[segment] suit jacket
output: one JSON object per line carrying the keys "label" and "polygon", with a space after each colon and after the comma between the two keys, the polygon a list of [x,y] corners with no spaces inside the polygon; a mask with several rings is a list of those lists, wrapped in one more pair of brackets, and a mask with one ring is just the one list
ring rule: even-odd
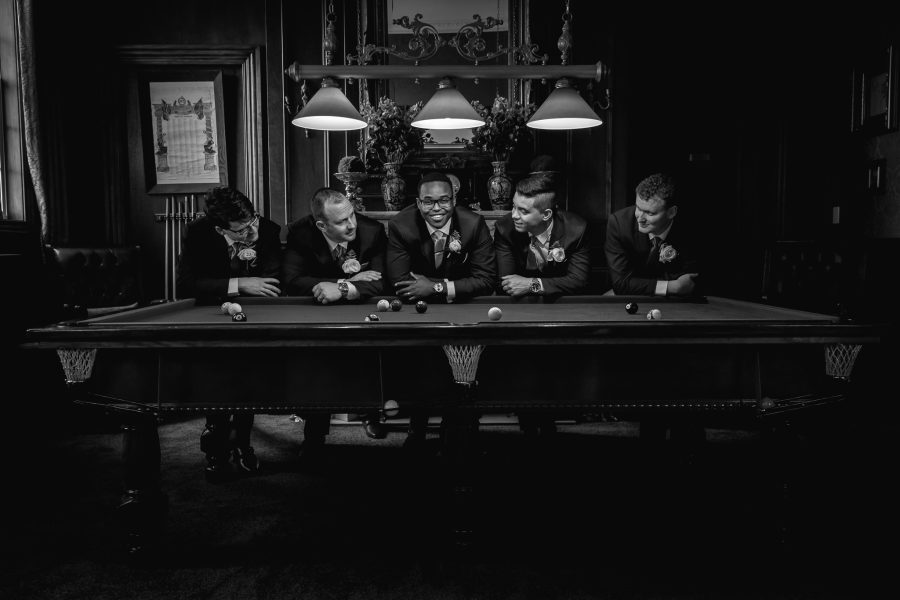
{"label": "suit jacket", "polygon": [[199,303],[210,304],[222,302],[227,298],[228,283],[231,277],[250,276],[278,278],[280,274],[281,260],[280,226],[266,218],[260,217],[257,241],[254,247],[257,253],[256,264],[230,259],[227,240],[216,231],[213,224],[205,215],[188,224],[184,237],[177,269],[177,292],[180,297],[195,297]]}
{"label": "suit jacket", "polygon": [[[608,222],[605,250],[614,292],[620,295],[654,295],[657,280],[673,280],[686,273],[700,273],[696,239],[680,222],[681,217],[676,217],[665,239],[665,244],[673,246],[677,253],[676,258],[666,264],[658,260],[650,260],[651,244],[649,235],[639,232],[635,215],[634,204],[611,214]],[[699,285],[694,293],[698,293]]]}
{"label": "suit jacket", "polygon": [[564,250],[565,260],[561,262],[547,262],[542,270],[526,268],[531,240],[529,233],[516,231],[511,214],[504,215],[496,222],[494,232],[494,246],[496,254],[499,277],[512,274],[541,278],[546,295],[555,296],[578,293],[586,288],[590,271],[590,255],[586,221],[576,214],[558,210],[553,216],[553,227],[550,234],[549,247],[559,246]]}
{"label": "suit jacket", "polygon": [[[327,241],[322,233],[316,226],[314,217],[309,215],[290,224],[287,236],[287,243],[283,263],[283,281],[289,295],[312,295],[312,290],[315,285],[323,281],[333,282],[350,277],[333,258]],[[348,251],[353,250],[362,270],[375,270],[385,275],[385,252],[387,244],[387,237],[382,224],[374,219],[357,213],[357,234],[355,239],[348,243]],[[363,300],[375,296],[384,294],[384,279],[373,282],[353,282]]]}
{"label": "suit jacket", "polygon": [[411,271],[437,281],[445,279],[453,281],[457,300],[467,299],[475,296],[492,294],[496,277],[495,259],[490,232],[482,216],[465,207],[455,206],[451,219],[450,235],[457,231],[460,235],[461,251],[457,253],[450,251],[450,239],[445,246],[443,262],[439,270],[434,267],[434,243],[417,205],[413,204],[401,210],[390,220],[389,227],[387,261],[388,278],[391,284],[410,279]]}

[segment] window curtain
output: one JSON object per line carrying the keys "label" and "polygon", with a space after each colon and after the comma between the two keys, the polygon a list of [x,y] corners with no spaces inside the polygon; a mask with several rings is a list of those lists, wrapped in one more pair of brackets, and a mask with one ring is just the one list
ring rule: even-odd
{"label": "window curtain", "polygon": [[34,31],[34,0],[15,0],[17,20],[17,52],[19,63],[24,138],[27,161],[35,195],[41,226],[41,237],[43,242],[49,242],[49,229],[46,190],[46,176],[44,170],[43,151],[39,115],[37,92],[35,38]]}

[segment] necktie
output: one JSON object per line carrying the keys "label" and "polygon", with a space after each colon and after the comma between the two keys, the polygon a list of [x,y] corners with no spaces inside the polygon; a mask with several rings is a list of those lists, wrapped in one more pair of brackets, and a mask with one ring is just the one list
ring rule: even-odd
{"label": "necktie", "polygon": [[526,260],[526,269],[542,271],[546,262],[543,254],[541,250],[541,246],[540,242],[536,236],[531,236],[531,241],[529,245],[529,251]]}
{"label": "necktie", "polygon": [[434,242],[434,263],[436,269],[441,267],[444,257],[444,251],[446,243],[446,235],[441,231],[435,231],[432,235]]}
{"label": "necktie", "polygon": [[659,263],[659,251],[662,243],[662,239],[658,237],[654,237],[650,239],[651,244],[651,248],[650,252],[648,256],[647,263],[648,267]]}
{"label": "necktie", "polygon": [[339,244],[334,248],[332,252],[334,259],[337,263],[342,263],[347,251],[345,247]]}

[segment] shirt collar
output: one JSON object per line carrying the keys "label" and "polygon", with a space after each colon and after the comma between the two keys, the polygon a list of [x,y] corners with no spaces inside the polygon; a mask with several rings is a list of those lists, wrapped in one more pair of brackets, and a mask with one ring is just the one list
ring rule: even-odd
{"label": "shirt collar", "polygon": [[449,237],[450,233],[450,229],[452,221],[450,218],[444,226],[439,229],[432,226],[429,222],[425,222],[427,228],[430,236],[433,236],[434,232],[439,230],[443,232],[445,236]]}
{"label": "shirt collar", "polygon": [[329,252],[333,252],[336,246],[342,246],[346,251],[348,248],[348,242],[344,241],[340,242],[335,242],[326,236],[324,232],[321,232],[329,247]]}
{"label": "shirt collar", "polygon": [[545,246],[548,244],[551,237],[553,226],[553,220],[551,219],[549,223],[547,228],[540,234],[532,237],[536,238],[541,245]]}

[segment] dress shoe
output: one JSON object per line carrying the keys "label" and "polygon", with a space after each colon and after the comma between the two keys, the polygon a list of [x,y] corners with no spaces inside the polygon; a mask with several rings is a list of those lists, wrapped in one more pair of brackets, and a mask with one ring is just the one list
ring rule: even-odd
{"label": "dress shoe", "polygon": [[378,421],[369,419],[365,419],[362,423],[366,436],[372,439],[384,439],[387,435],[387,430],[386,426]]}
{"label": "dress shoe", "polygon": [[238,472],[242,472],[249,473],[258,471],[260,468],[260,462],[254,451],[253,447],[247,446],[242,448],[238,447],[233,449],[233,461]]}
{"label": "dress shoe", "polygon": [[208,464],[204,471],[206,480],[211,483],[220,483],[233,479],[234,473],[227,456],[222,457],[216,456],[207,456]]}

